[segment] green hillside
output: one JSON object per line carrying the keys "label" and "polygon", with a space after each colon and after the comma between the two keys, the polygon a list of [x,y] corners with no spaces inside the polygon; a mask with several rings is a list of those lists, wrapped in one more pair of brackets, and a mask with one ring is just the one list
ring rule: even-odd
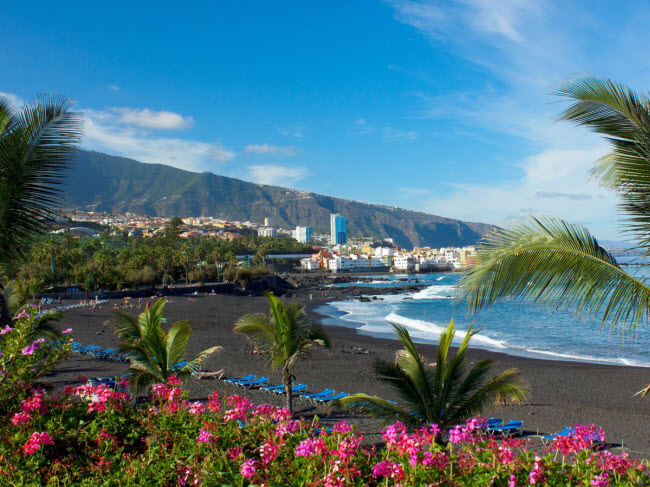
{"label": "green hillside", "polygon": [[269,216],[276,227],[289,228],[299,225],[313,227],[315,231],[329,232],[329,213],[340,213],[348,218],[348,234],[393,238],[401,247],[469,245],[473,244],[494,227],[490,225],[464,222],[404,209],[342,199],[296,190],[252,183],[209,173],[196,173],[158,164],[145,164],[130,159],[94,152],[80,151],[73,171],[69,176],[64,207],[118,213],[128,212],[162,216],[212,216],[232,220],[261,222]]}

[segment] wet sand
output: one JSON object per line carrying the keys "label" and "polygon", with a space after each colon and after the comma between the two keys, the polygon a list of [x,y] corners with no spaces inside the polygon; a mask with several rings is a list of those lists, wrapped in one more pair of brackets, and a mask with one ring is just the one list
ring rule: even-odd
{"label": "wet sand", "polygon": [[[530,387],[530,398],[523,403],[485,411],[485,415],[524,421],[527,433],[554,433],[569,425],[594,423],[605,429],[608,444],[621,445],[638,456],[650,458],[650,398],[643,400],[633,395],[650,381],[650,369],[526,358],[475,349],[471,349],[468,355],[471,362],[487,358],[495,361],[494,371],[501,371],[511,367],[517,368]],[[212,371],[224,369],[227,377],[237,377],[252,373],[270,377],[273,384],[280,384],[280,373],[269,371],[264,362],[264,356],[253,353],[253,348],[244,336],[233,333],[233,323],[245,313],[268,311],[264,297],[217,295],[199,295],[188,297],[173,297],[166,307],[165,314],[170,323],[183,319],[190,319],[193,332],[188,349],[190,355],[211,346],[220,345],[224,347],[222,352],[214,355],[204,363],[203,370]],[[378,359],[392,360],[400,347],[398,342],[365,336],[350,328],[337,326],[325,326],[334,344],[331,352],[319,350],[297,365],[294,372],[298,382],[305,382],[312,393],[327,388],[353,393],[360,392],[379,395],[387,399],[399,399],[391,389],[376,379],[371,365]],[[108,347],[117,345],[117,339],[109,323],[113,319],[114,305],[124,302],[113,300],[101,310],[82,309],[66,312],[62,327],[71,327],[76,341]],[[50,379],[56,388],[76,384],[78,376],[109,376],[123,373],[128,365],[72,353],[69,361],[61,366]],[[381,425],[376,421],[296,400],[295,412],[308,417],[317,415],[329,423],[342,418],[351,419],[371,442],[380,441]],[[268,402],[280,405],[284,399],[255,390],[247,391],[220,381],[192,379],[189,385],[191,398],[204,399],[214,390],[245,394],[257,403]],[[315,321],[323,318],[312,310],[327,301],[319,296],[312,301],[302,292],[310,315]],[[435,360],[436,349],[435,345],[419,345],[419,350],[430,362]],[[137,308],[121,310],[137,313]]]}

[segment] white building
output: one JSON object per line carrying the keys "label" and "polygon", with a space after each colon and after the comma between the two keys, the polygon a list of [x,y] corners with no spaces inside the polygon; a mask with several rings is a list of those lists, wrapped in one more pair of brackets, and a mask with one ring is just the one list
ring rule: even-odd
{"label": "white building", "polygon": [[266,227],[264,228],[260,228],[258,231],[258,236],[263,237],[276,237],[277,235],[277,230],[274,228]]}
{"label": "white building", "polygon": [[320,267],[320,260],[317,258],[303,258],[305,259],[301,259],[301,269],[303,269],[309,271],[318,270]]}
{"label": "white building", "polygon": [[394,257],[393,262],[393,266],[395,270],[408,271],[413,271],[415,268],[415,263],[414,258],[410,255],[399,255]]}
{"label": "white building", "polygon": [[297,226],[295,230],[292,233],[293,238],[302,243],[306,243],[312,240],[312,227],[303,227]]}
{"label": "white building", "polygon": [[374,251],[376,257],[380,258],[385,257],[392,257],[395,253],[394,249],[387,247],[376,247]]}

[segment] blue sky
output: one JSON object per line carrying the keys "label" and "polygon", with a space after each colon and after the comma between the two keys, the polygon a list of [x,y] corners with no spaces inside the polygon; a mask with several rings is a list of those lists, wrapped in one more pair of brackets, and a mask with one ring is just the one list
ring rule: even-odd
{"label": "blue sky", "polygon": [[549,92],[553,85],[570,76],[582,73],[611,77],[644,92],[650,85],[650,61],[645,50],[649,40],[650,5],[646,2],[550,1],[503,0],[306,2],[302,1],[180,2],[32,2],[4,1],[0,15],[0,62],[3,67],[0,91],[20,102],[43,92],[62,92],[74,98],[85,115],[85,147],[148,162],[158,162],[196,171],[207,171],[257,182],[282,185],[353,199],[416,209],[444,216],[499,224],[530,214],[556,215],[588,226],[599,238],[617,238],[616,199],[587,178],[594,161],[608,149],[601,139],[571,125],[553,123],[562,106]]}

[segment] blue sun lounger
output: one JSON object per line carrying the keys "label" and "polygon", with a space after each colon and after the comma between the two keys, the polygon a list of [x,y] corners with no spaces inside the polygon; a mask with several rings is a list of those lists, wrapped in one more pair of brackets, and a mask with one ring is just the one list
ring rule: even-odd
{"label": "blue sun lounger", "polygon": [[261,391],[272,393],[275,393],[275,391],[279,391],[284,392],[284,385],[281,384],[279,385],[265,386],[260,388]]}
{"label": "blue sun lounger", "polygon": [[[308,388],[306,384],[297,384],[292,387],[292,393],[296,393],[299,392],[304,391]],[[282,387],[278,389],[274,389],[270,391],[271,393],[280,395],[285,394],[286,394],[286,390],[283,385]]]}
{"label": "blue sun lounger", "polygon": [[316,398],[314,400],[319,403],[328,403],[349,396],[349,393],[344,392],[340,392],[340,393],[331,396]]}
{"label": "blue sun lounger", "polygon": [[500,418],[491,418],[486,421],[486,422],[484,427],[480,428],[480,432],[483,433],[487,434],[492,428],[499,426],[503,424],[503,420]]}
{"label": "blue sun lounger", "polygon": [[234,384],[241,387],[250,388],[262,385],[268,382],[269,378],[267,377],[261,377],[254,380],[237,382]]}
{"label": "blue sun lounger", "polygon": [[308,394],[302,394],[298,397],[303,398],[309,400],[313,400],[317,398],[324,397],[332,395],[335,391],[331,389],[326,389],[318,393]]}
{"label": "blue sun lounger", "polygon": [[560,437],[569,437],[573,435],[574,429],[570,427],[566,427],[558,433],[554,434],[544,435],[540,436],[541,441],[546,444],[552,442],[555,438]]}
{"label": "blue sun lounger", "polygon": [[507,423],[503,425],[489,428],[488,432],[491,434],[500,434],[504,436],[511,436],[519,434],[523,431],[523,422],[518,420],[512,421],[512,420]]}
{"label": "blue sun lounger", "polygon": [[225,382],[234,383],[252,380],[255,379],[256,375],[254,374],[249,374],[248,376],[237,378],[224,379]]}
{"label": "blue sun lounger", "polygon": [[172,364],[172,369],[181,369],[190,362],[183,360],[185,361],[182,361],[173,365]]}
{"label": "blue sun lounger", "polygon": [[95,356],[100,357],[105,357],[113,355],[117,353],[119,351],[116,349],[111,347],[104,350],[101,350],[94,353]]}

